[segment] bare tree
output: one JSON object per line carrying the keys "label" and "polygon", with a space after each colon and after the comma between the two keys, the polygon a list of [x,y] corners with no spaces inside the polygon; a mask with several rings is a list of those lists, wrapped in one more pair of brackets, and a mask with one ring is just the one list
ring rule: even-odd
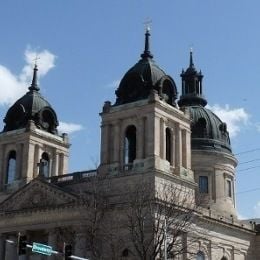
{"label": "bare tree", "polygon": [[195,201],[194,190],[177,184],[161,183],[154,185],[142,183],[137,185],[131,190],[130,195],[127,224],[130,236],[130,240],[133,244],[138,259],[144,260],[161,258],[167,254],[168,259],[174,259],[180,255],[186,255],[193,252],[188,250],[193,246],[186,244],[195,242],[191,240],[187,241],[186,234],[194,225],[197,217],[196,210],[197,206]]}

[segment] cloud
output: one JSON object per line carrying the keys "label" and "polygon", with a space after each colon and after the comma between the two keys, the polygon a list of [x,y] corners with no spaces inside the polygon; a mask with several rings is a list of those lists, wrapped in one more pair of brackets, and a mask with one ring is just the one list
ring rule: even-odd
{"label": "cloud", "polygon": [[243,215],[238,212],[237,215],[237,216],[239,220],[243,220],[250,219],[244,215]]}
{"label": "cloud", "polygon": [[120,83],[121,80],[119,79],[115,80],[114,81],[110,83],[105,86],[107,88],[113,88],[114,89],[118,87]]}
{"label": "cloud", "polygon": [[228,132],[229,130],[230,137],[234,137],[240,132],[241,128],[247,124],[249,120],[250,115],[246,112],[244,108],[230,108],[227,104],[223,107],[217,104],[210,106],[208,104],[207,108],[213,111],[221,120],[227,124]]}
{"label": "cloud", "polygon": [[256,218],[260,218],[260,201],[258,201],[254,207],[253,210],[254,208],[254,217]]}
{"label": "cloud", "polygon": [[79,131],[83,129],[83,126],[78,124],[70,123],[63,122],[59,122],[58,130],[60,133],[64,133],[71,134],[71,133]]}
{"label": "cloud", "polygon": [[31,48],[27,48],[24,53],[25,57],[25,61],[26,63],[22,69],[20,74],[16,75],[12,73],[9,69],[4,66],[0,64],[0,105],[10,105],[13,103],[24,94],[29,86],[32,77],[33,61],[36,56],[40,58],[38,61],[39,69],[38,73],[39,79],[45,75],[55,66],[55,62],[56,56],[47,50],[39,51],[32,50]]}

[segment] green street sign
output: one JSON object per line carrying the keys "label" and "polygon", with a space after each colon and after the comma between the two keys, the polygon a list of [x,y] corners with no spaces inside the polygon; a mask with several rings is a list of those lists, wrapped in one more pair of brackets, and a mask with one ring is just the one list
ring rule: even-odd
{"label": "green street sign", "polygon": [[52,247],[50,246],[39,243],[37,243],[33,242],[32,251],[33,252],[41,254],[50,256],[51,254],[52,256]]}

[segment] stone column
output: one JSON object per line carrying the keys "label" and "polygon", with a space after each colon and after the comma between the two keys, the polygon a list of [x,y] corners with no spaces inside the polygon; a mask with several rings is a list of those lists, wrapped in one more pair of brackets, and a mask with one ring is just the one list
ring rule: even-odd
{"label": "stone column", "polygon": [[[14,244],[6,243],[6,249],[5,258],[3,259],[8,260],[14,260],[18,258],[17,249],[17,248]],[[15,242],[17,241],[17,237],[14,235],[12,235],[8,237],[8,239]]]}
{"label": "stone column", "polygon": [[75,245],[74,254],[77,256],[82,257],[86,257],[86,234],[82,231],[76,231],[75,238]]}
{"label": "stone column", "polygon": [[176,138],[176,147],[175,152],[176,150],[175,157],[175,162],[176,168],[180,169],[180,168],[182,165],[182,137],[181,130],[179,124],[176,124],[175,128]]}
{"label": "stone column", "polygon": [[120,121],[117,121],[114,126],[113,128],[114,132],[113,135],[114,133],[113,139],[114,137],[113,144],[113,162],[114,162],[118,163],[119,161],[120,149]]}
{"label": "stone column", "polygon": [[[57,250],[57,234],[55,229],[50,229],[48,235],[48,245],[51,246],[52,246],[53,250]],[[57,259],[56,258],[55,255],[50,256],[48,259],[53,260]]]}
{"label": "stone column", "polygon": [[144,129],[143,131],[144,127],[144,122],[143,118],[141,118],[138,120],[137,137],[137,159],[143,159],[144,155]]}
{"label": "stone column", "polygon": [[59,168],[58,170],[59,166],[59,154],[56,148],[53,148],[51,155],[52,153],[52,167],[50,172],[50,176],[57,176],[58,174]]}
{"label": "stone column", "polygon": [[166,147],[165,149],[166,145],[166,129],[164,120],[161,117],[160,122],[160,155],[161,159],[166,159]]}
{"label": "stone column", "polygon": [[176,165],[175,158],[176,154],[175,156],[176,152],[176,137],[174,129],[171,129],[171,133],[172,141],[171,147],[172,155],[171,153],[172,159],[171,157],[172,165],[174,168]]}
{"label": "stone column", "polygon": [[157,116],[155,116],[154,119],[154,140],[151,141],[153,141],[154,155],[160,157],[160,142],[164,141],[161,139],[161,135],[160,118]]}
{"label": "stone column", "polygon": [[187,131],[184,129],[181,130],[182,146],[182,166],[187,169],[187,164],[188,166],[187,159],[187,151],[188,153],[187,148]]}
{"label": "stone column", "polygon": [[23,143],[19,143],[18,145],[17,143],[17,169],[15,178],[16,180],[20,180],[22,175],[22,163],[23,159],[22,161],[23,157],[22,159],[23,153]]}
{"label": "stone column", "polygon": [[33,174],[33,176],[34,178],[38,176],[39,170],[38,163],[40,162],[39,153],[39,146],[37,143],[35,146],[34,159]]}
{"label": "stone column", "polygon": [[2,234],[0,234],[0,259],[5,259],[5,236]]}
{"label": "stone column", "polygon": [[108,136],[108,126],[107,124],[103,124],[101,127],[101,164],[107,164],[108,162],[108,144],[109,146],[108,141],[109,143]]}
{"label": "stone column", "polygon": [[2,189],[5,189],[6,177],[7,160],[6,149],[6,145],[2,144],[4,145],[1,145],[0,150],[0,157],[1,155],[0,159],[2,163],[1,163],[0,167],[1,171],[0,175],[1,179],[0,181],[1,183]]}

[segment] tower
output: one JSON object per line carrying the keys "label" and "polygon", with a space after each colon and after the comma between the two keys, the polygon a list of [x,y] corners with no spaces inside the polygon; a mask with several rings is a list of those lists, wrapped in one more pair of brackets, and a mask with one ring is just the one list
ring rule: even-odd
{"label": "tower", "polygon": [[0,185],[2,191],[11,191],[15,190],[39,175],[49,177],[63,174],[67,172],[68,150],[69,146],[67,134],[59,136],[57,131],[58,121],[56,113],[47,100],[40,94],[37,82],[37,66],[35,64],[31,86],[28,88],[28,92],[14,103],[7,112],[4,121],[5,125],[3,130],[0,134]]}
{"label": "tower", "polygon": [[181,72],[182,84],[182,94],[178,103],[181,109],[188,109],[191,119],[191,147],[192,169],[195,175],[195,180],[198,184],[199,188],[200,197],[203,201],[203,205],[207,208],[216,212],[221,216],[236,216],[234,187],[235,173],[235,168],[237,164],[237,160],[232,153],[229,136],[226,124],[219,119],[213,112],[206,108],[207,102],[203,94],[203,90],[202,81],[203,77],[202,73],[197,71],[194,65],[192,52],[191,50],[189,67]]}
{"label": "tower", "polygon": [[145,47],[140,60],[131,68],[126,73],[123,77],[116,92],[116,101],[113,106],[109,101],[106,101],[101,114],[102,119],[101,134],[101,163],[99,169],[99,173],[112,175],[141,173],[155,171],[171,176],[177,176],[181,178],[193,181],[193,174],[191,170],[190,155],[190,121],[188,115],[176,107],[177,91],[174,80],[161,69],[155,62],[152,54],[150,50],[150,30],[147,29],[145,35]]}

